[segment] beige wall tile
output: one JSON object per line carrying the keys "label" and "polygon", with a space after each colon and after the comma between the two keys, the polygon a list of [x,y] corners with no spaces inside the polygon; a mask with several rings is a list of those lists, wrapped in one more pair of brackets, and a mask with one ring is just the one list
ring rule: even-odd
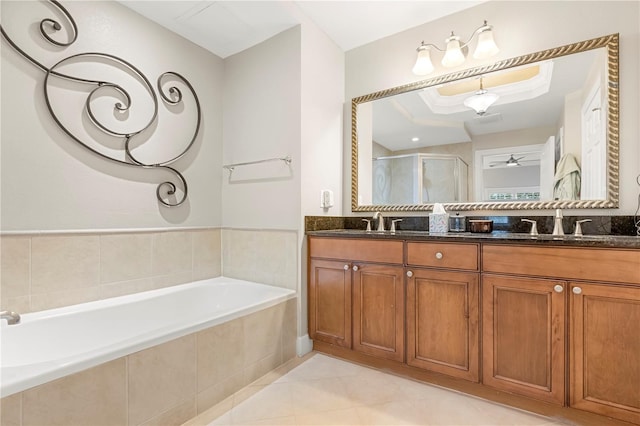
{"label": "beige wall tile", "polygon": [[195,398],[196,382],[196,361],[195,334],[192,334],[128,356],[129,412],[129,424],[136,425],[152,419],[171,407],[175,407]]}
{"label": "beige wall tile", "polygon": [[221,234],[219,229],[210,230],[193,231],[193,279],[197,280],[217,277],[221,275]]}
{"label": "beige wall tile", "polygon": [[100,235],[100,257],[101,283],[108,283],[120,281],[128,281],[151,276],[151,257],[152,235],[147,233],[139,234],[126,234],[104,235]]}
{"label": "beige wall tile", "polygon": [[253,230],[225,229],[222,232],[223,261],[222,268],[224,276],[252,281],[293,289],[297,289],[297,233],[292,231]]}
{"label": "beige wall tile", "polygon": [[199,414],[219,403],[241,389],[247,384],[244,377],[244,372],[241,371],[198,393],[197,398],[197,410]]}
{"label": "beige wall tile", "polygon": [[163,288],[176,285],[188,283],[193,281],[191,270],[188,271],[175,273],[167,275],[157,276],[152,277],[152,285],[154,289]]}
{"label": "beige wall tile", "polygon": [[30,292],[31,237],[24,237],[2,236],[0,239],[0,294],[1,299],[8,298],[14,298],[28,296]]}
{"label": "beige wall tile", "polygon": [[31,300],[30,296],[12,297],[5,297],[0,294],[0,309],[13,311],[22,314],[32,312],[30,299]]}
{"label": "beige wall tile", "polygon": [[245,366],[244,379],[246,383],[252,383],[265,375],[282,364],[282,353],[279,349],[278,351],[261,359],[256,362]]}
{"label": "beige wall tile", "polygon": [[125,359],[121,358],[76,374],[45,384],[23,392],[23,425],[46,426],[126,425],[127,418]]}
{"label": "beige wall tile", "polygon": [[0,408],[0,425],[5,426],[21,426],[21,408],[22,394],[18,393],[1,399]]}
{"label": "beige wall tile", "polygon": [[99,291],[99,299],[104,299],[137,293],[155,289],[152,278],[144,278],[135,280],[118,282],[100,285],[98,289]]}
{"label": "beige wall tile", "polygon": [[99,300],[99,289],[96,285],[96,287],[85,288],[66,290],[40,294],[33,294],[31,297],[31,311],[38,311],[77,304],[84,303],[92,301]]}
{"label": "beige wall tile", "polygon": [[282,352],[283,362],[285,362],[296,357],[297,353],[297,349],[296,346],[298,333],[297,332],[297,298],[286,300],[285,305],[285,311],[282,332]]}
{"label": "beige wall tile", "polygon": [[192,232],[175,231],[177,232],[166,232],[156,233],[152,235],[152,273],[154,276],[159,275],[165,275],[187,271],[191,272],[193,263],[192,258]]}
{"label": "beige wall tile", "polygon": [[179,426],[197,415],[195,398],[194,398],[168,410],[148,421],[143,423],[144,426]]}
{"label": "beige wall tile", "polygon": [[244,346],[245,366],[254,363],[268,356],[275,354],[281,355],[282,351],[281,342],[281,338],[285,309],[285,305],[282,303],[249,315],[244,318]]}
{"label": "beige wall tile", "polygon": [[244,350],[245,340],[243,319],[238,319],[219,325],[197,333],[197,353],[198,393],[232,376],[242,372],[245,363]]}
{"label": "beige wall tile", "polygon": [[32,274],[31,293],[45,293],[97,286],[99,282],[99,236],[40,236],[32,238]]}

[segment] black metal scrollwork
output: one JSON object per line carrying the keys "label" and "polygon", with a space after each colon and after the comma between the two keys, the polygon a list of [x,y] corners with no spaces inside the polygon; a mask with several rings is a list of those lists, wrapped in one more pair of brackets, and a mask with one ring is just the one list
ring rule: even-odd
{"label": "black metal scrollwork", "polygon": [[[179,80],[190,91],[195,103],[197,119],[192,137],[184,149],[179,154],[168,160],[151,164],[143,162],[134,155],[131,148],[131,142],[135,137],[151,127],[158,119],[159,99],[153,86],[145,75],[130,63],[119,57],[105,53],[90,52],[76,54],[66,57],[49,67],[39,62],[18,46],[7,34],[0,24],[1,37],[19,54],[44,72],[44,99],[49,112],[54,121],[68,136],[88,150],[104,159],[121,164],[146,169],[159,169],[167,171],[175,177],[175,182],[167,181],[159,184],[156,191],[157,200],[166,207],[174,207],[183,204],[187,198],[188,190],[187,182],[182,174],[170,165],[185,155],[194,144],[201,126],[201,106],[196,92],[187,79],[177,72],[169,71],[160,75],[157,80],[157,91],[164,103],[173,107],[183,102],[183,93],[178,87],[171,85],[167,90],[163,86],[171,81]],[[79,59],[92,59],[112,62],[133,75],[141,82],[153,103],[153,113],[147,123],[135,131],[124,132],[111,128],[100,120],[93,109],[91,103],[104,88],[114,90],[123,98],[123,102],[116,102],[113,109],[120,113],[127,113],[133,101],[126,89],[116,83],[105,81],[88,79],[70,75],[58,70],[64,65]],[[124,160],[115,158],[93,148],[65,126],[53,107],[51,102],[50,83],[51,78],[65,79],[77,83],[95,86],[87,96],[84,108],[91,124],[104,134],[123,139]],[[58,41],[49,35],[63,30],[60,22],[50,18],[41,19],[39,26],[40,33],[47,42],[59,47],[68,47],[76,41],[78,34],[77,26],[71,14],[56,0],[47,0],[50,4],[54,5],[64,16],[70,26],[69,40],[65,42]],[[178,199],[173,198],[180,187],[183,195]]]}

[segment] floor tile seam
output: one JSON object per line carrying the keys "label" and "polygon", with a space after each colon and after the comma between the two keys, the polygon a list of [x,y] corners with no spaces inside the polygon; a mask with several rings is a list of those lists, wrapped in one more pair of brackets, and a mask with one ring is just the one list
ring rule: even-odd
{"label": "floor tile seam", "polygon": [[[276,416],[270,416],[257,418],[253,418],[245,421],[244,423],[258,421],[269,420],[277,418],[288,417],[294,417],[293,400],[291,391],[290,386],[286,386],[287,392],[288,393],[287,398],[291,414],[288,416],[284,416],[280,415]],[[272,386],[274,383],[268,385],[264,385],[263,388],[242,401],[236,406],[232,407],[228,412],[232,421],[235,425],[236,421],[234,415],[234,411],[237,413],[236,407],[237,408],[244,403],[255,397],[258,393],[263,391]]]}

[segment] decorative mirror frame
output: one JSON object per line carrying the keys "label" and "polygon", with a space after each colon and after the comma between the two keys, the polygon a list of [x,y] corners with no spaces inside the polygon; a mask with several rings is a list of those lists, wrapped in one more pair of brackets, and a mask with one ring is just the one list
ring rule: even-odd
{"label": "decorative mirror frame", "polygon": [[434,204],[358,205],[358,147],[357,124],[357,108],[359,104],[440,84],[519,66],[603,47],[607,49],[608,82],[607,143],[608,158],[607,163],[607,200],[574,200],[490,202],[443,203],[445,209],[452,211],[487,210],[512,210],[596,208],[618,208],[619,204],[619,55],[619,35],[617,33],[504,60],[489,65],[465,70],[380,91],[352,99],[351,106],[351,177],[351,207],[353,212],[390,211],[397,212],[420,211],[431,211]]}

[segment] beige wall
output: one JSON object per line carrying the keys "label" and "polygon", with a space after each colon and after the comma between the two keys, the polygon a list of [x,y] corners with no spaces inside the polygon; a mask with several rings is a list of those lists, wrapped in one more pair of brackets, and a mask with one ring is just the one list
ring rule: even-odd
{"label": "beige wall", "polygon": [[[494,26],[495,38],[501,50],[497,56],[483,61],[468,58],[466,63],[460,67],[445,70],[435,60],[436,70],[430,77],[488,64],[492,62],[613,33],[620,33],[620,209],[582,211],[581,214],[633,214],[636,208],[638,191],[635,178],[640,172],[640,149],[637,142],[640,138],[639,104],[640,100],[639,73],[640,59],[640,3],[631,1],[489,1],[460,12],[385,38],[347,52],[345,60],[345,96],[346,100],[385,89],[417,81],[421,78],[412,74],[411,69],[415,61],[415,50],[421,40],[442,44],[442,40],[453,30],[464,38],[485,19]],[[345,207],[350,196],[350,120],[345,118],[344,147],[344,193]],[[344,214],[350,214],[350,208],[346,206]]]}
{"label": "beige wall", "polygon": [[[61,131],[47,112],[42,92],[45,74],[16,53],[3,40],[1,52],[2,126],[1,132],[2,154],[1,162],[2,230],[57,230],[221,226],[222,134],[222,90],[223,60],[114,1],[66,1],[64,5],[76,21],[79,33],[77,42],[64,50],[33,42],[41,37],[25,32],[46,16],[56,16],[45,2],[22,2],[2,1],[3,28],[30,54],[49,67],[70,54],[96,51],[118,56],[130,62],[147,76],[154,88],[159,75],[167,71],[178,72],[188,79],[198,94],[202,109],[201,132],[188,154],[174,164],[187,180],[189,195],[184,205],[170,209],[159,205],[155,195],[157,184],[168,178],[168,174],[114,163],[99,157],[82,147]],[[152,136],[139,149],[144,158],[150,161],[165,161],[189,142],[195,126],[195,105],[184,89],[184,114],[176,113],[180,108],[169,109],[160,101],[157,124]],[[122,147],[122,139],[107,139],[91,126],[82,110],[87,88],[80,92],[65,85],[65,90],[54,89],[58,115],[71,129],[82,137],[90,134],[99,135],[101,143],[92,145],[111,155],[116,155],[116,147]],[[127,123],[134,123],[127,130],[134,130],[151,118],[153,105],[149,96],[139,92],[132,79],[124,79],[125,88],[132,87],[132,106]],[[108,66],[99,66],[90,61],[72,69],[86,78],[107,79],[121,75]],[[111,102],[103,109],[95,107],[101,118],[122,124],[113,117]],[[120,148],[117,158],[124,158]]]}

